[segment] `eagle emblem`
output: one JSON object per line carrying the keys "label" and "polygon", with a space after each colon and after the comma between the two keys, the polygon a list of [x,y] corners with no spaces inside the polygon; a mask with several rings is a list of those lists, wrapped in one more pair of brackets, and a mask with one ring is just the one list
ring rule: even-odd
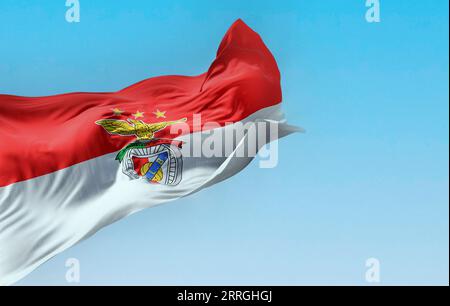
{"label": "eagle emblem", "polygon": [[180,183],[182,176],[182,159],[181,150],[182,142],[168,139],[160,139],[155,137],[155,133],[161,131],[167,127],[176,124],[186,122],[187,118],[183,118],[178,120],[153,123],[146,123],[142,120],[126,119],[128,120],[102,119],[95,122],[111,135],[128,136],[132,136],[137,137],[135,141],[129,144],[119,151],[116,158],[122,165],[122,172],[131,179],[145,179],[147,182],[174,186]]}
{"label": "eagle emblem", "polygon": [[188,119],[184,118],[179,120],[173,121],[162,122],[150,124],[145,123],[141,120],[137,120],[129,119],[127,121],[123,120],[108,119],[104,119],[96,121],[96,123],[104,128],[108,133],[123,136],[131,136],[133,135],[137,137],[137,140],[150,140],[154,139],[154,134],[157,132],[162,130],[168,126],[183,122],[184,122]]}

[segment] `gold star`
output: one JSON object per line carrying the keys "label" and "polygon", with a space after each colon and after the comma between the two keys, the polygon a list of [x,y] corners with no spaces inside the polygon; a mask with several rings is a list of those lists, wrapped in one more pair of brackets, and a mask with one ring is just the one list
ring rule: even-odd
{"label": "gold star", "polygon": [[134,114],[131,115],[135,117],[135,119],[144,117],[144,112],[140,112],[139,110]]}
{"label": "gold star", "polygon": [[156,115],[156,118],[166,118],[165,114],[166,112],[167,111],[163,111],[163,112],[158,109],[156,110],[158,111],[152,113]]}
{"label": "gold star", "polygon": [[118,108],[113,108],[115,109],[112,109],[113,114],[119,116],[124,112],[125,111],[123,111]]}

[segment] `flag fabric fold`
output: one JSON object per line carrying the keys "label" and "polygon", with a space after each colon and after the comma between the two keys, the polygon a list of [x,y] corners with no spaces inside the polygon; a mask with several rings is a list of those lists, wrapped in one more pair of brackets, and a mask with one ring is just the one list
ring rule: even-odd
{"label": "flag fabric fold", "polygon": [[[239,155],[243,151],[257,151],[266,144],[297,130],[286,124],[281,108],[280,74],[274,58],[259,36],[239,19],[231,27],[222,40],[215,59],[206,73],[196,76],[164,76],[147,79],[114,93],[73,93],[43,97],[23,97],[0,94],[0,230],[0,285],[9,285],[19,280],[48,259],[93,234],[101,228],[137,211],[183,197],[228,178],[243,169],[253,158],[255,154]],[[243,125],[260,123],[276,127],[276,134],[258,129],[254,135],[247,130],[241,131]],[[223,136],[231,133],[238,140],[230,146]],[[203,154],[202,147],[208,142],[209,153],[224,150],[223,154]],[[253,141],[255,135],[264,141]]]}

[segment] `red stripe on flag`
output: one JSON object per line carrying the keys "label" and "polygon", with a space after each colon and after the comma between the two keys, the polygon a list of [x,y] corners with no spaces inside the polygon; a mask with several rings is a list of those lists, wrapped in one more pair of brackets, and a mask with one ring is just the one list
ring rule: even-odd
{"label": "red stripe on flag", "polygon": [[[119,119],[136,118],[147,123],[175,120],[186,118],[192,132],[192,122],[193,114],[202,114],[202,122],[216,122],[222,125],[229,122],[237,122],[259,110],[281,102],[280,75],[274,58],[257,33],[256,33],[238,19],[230,28],[221,42],[215,59],[207,73],[195,77],[181,76],[164,76],[147,79],[114,93],[73,93],[44,97],[23,97],[0,94],[0,187],[50,173],[121,149],[136,138],[107,134],[103,128],[94,123],[100,119]],[[157,133],[155,137],[172,138],[180,135],[169,135],[167,129]],[[166,117],[157,119],[154,112],[163,112]]]}

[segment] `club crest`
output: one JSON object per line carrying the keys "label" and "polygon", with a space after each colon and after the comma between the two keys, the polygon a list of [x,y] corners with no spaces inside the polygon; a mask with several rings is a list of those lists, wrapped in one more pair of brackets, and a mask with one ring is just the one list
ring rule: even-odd
{"label": "club crest", "polygon": [[130,136],[136,137],[136,140],[126,146],[117,154],[116,158],[121,164],[123,173],[132,179],[144,179],[150,183],[168,185],[174,186],[179,184],[182,178],[183,161],[181,151],[182,142],[169,139],[165,139],[155,138],[155,134],[169,126],[180,123],[185,122],[186,118],[178,120],[153,123],[146,123],[141,120],[126,119],[128,120],[105,119],[99,120],[94,123],[101,126],[111,135]]}

